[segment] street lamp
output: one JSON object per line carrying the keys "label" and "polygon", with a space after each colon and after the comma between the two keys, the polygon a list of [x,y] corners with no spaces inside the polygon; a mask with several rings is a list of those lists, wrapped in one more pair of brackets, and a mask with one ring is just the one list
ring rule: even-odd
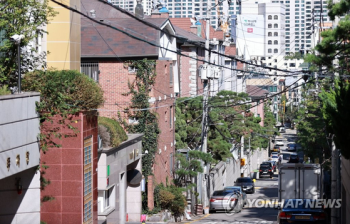
{"label": "street lamp", "polygon": [[21,68],[20,51],[20,44],[22,39],[24,39],[24,35],[20,35],[16,34],[12,36],[11,35],[10,40],[13,42],[17,45],[17,52],[18,56],[17,54],[18,60],[18,93],[22,92],[21,91]]}

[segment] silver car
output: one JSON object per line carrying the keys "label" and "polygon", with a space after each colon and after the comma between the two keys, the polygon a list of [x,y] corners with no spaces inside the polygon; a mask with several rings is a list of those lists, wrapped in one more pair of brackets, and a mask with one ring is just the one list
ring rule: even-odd
{"label": "silver car", "polygon": [[242,200],[239,200],[239,195],[233,192],[222,190],[218,190],[220,191],[214,191],[214,192],[210,199],[209,211],[210,213],[214,213],[218,211],[231,212],[236,212],[236,213],[241,211],[243,206],[242,204]]}

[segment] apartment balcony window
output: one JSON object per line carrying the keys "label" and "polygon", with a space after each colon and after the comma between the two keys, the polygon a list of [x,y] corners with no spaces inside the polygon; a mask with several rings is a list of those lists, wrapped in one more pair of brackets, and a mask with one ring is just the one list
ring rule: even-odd
{"label": "apartment balcony window", "polygon": [[269,15],[268,18],[268,20],[272,20],[272,15]]}
{"label": "apartment balcony window", "polygon": [[274,20],[278,20],[278,16],[276,14],[274,17]]}
{"label": "apartment balcony window", "polygon": [[272,53],[272,49],[268,49],[268,53]]}
{"label": "apartment balcony window", "polygon": [[278,49],[274,49],[274,53],[278,53]]}
{"label": "apartment balcony window", "polygon": [[268,42],[268,45],[272,45],[272,41],[270,39]]}
{"label": "apartment balcony window", "polygon": [[274,32],[274,36],[278,36],[278,32]]}
{"label": "apartment balcony window", "polygon": [[274,24],[274,28],[278,28],[278,24]]}
{"label": "apartment balcony window", "polygon": [[276,40],[274,40],[274,45],[278,45],[278,41]]}
{"label": "apartment balcony window", "polygon": [[268,36],[272,36],[272,32],[268,32]]}
{"label": "apartment balcony window", "polygon": [[272,24],[268,24],[268,28],[272,28]]}

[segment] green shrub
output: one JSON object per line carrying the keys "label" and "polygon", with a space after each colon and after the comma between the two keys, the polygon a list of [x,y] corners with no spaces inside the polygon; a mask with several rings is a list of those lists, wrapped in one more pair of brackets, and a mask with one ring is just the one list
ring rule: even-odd
{"label": "green shrub", "polygon": [[172,203],[175,198],[175,195],[174,195],[170,192],[167,190],[160,190],[159,195],[159,201],[162,209],[169,209],[171,207]]}
{"label": "green shrub", "polygon": [[99,117],[98,120],[99,125],[102,125],[107,128],[107,129],[110,134],[110,147],[115,147],[119,146],[122,142],[128,139],[128,138],[125,131],[124,130],[116,120],[105,117]]}
{"label": "green shrub", "polygon": [[45,71],[36,70],[25,75],[23,79],[22,87],[24,91],[33,91],[40,92],[41,94],[40,104],[38,110],[45,113],[49,112],[49,116],[57,114],[65,115],[68,114],[73,114],[79,111],[97,109],[103,102],[103,92],[99,85],[87,76],[75,70]]}
{"label": "green shrub", "polygon": [[0,95],[7,95],[11,94],[11,91],[9,90],[7,85],[2,85],[4,86],[0,87]]}

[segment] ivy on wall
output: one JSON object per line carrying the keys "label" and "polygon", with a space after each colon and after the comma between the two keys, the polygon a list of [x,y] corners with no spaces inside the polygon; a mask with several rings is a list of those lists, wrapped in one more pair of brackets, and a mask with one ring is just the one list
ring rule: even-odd
{"label": "ivy on wall", "polygon": [[[58,148],[62,145],[55,143],[59,139],[75,136],[78,131],[72,124],[76,121],[72,119],[75,114],[81,111],[91,111],[103,103],[103,92],[99,85],[87,76],[74,70],[63,70],[61,71],[36,71],[26,74],[23,80],[22,87],[24,91],[31,91],[40,92],[40,102],[36,102],[36,108],[40,116],[40,126],[41,132],[39,136],[41,149],[45,154],[49,148],[54,147]],[[42,190],[51,182],[44,177],[45,170],[49,168],[48,166],[42,163],[41,166],[41,188]],[[72,135],[63,134],[64,129],[72,130]],[[48,196],[43,196],[42,201],[49,201],[53,198]],[[97,116],[93,111],[93,115]]]}
{"label": "ivy on wall", "polygon": [[[142,172],[147,182],[148,176],[153,175],[153,171],[152,170],[154,162],[154,158],[157,151],[158,140],[158,136],[160,132],[157,115],[156,113],[150,110],[139,110],[143,108],[150,108],[149,95],[153,85],[155,84],[156,72],[155,70],[156,66],[156,61],[144,59],[137,61],[130,61],[125,64],[125,67],[131,67],[135,69],[135,80],[128,83],[129,91],[123,95],[131,95],[131,105],[126,109],[128,118],[137,121],[133,124],[129,124],[124,120],[122,123],[129,133],[143,133],[142,146],[143,153],[142,162]],[[143,198],[143,210],[148,210],[147,205],[147,195],[144,191]],[[148,153],[144,154],[147,149]]]}

